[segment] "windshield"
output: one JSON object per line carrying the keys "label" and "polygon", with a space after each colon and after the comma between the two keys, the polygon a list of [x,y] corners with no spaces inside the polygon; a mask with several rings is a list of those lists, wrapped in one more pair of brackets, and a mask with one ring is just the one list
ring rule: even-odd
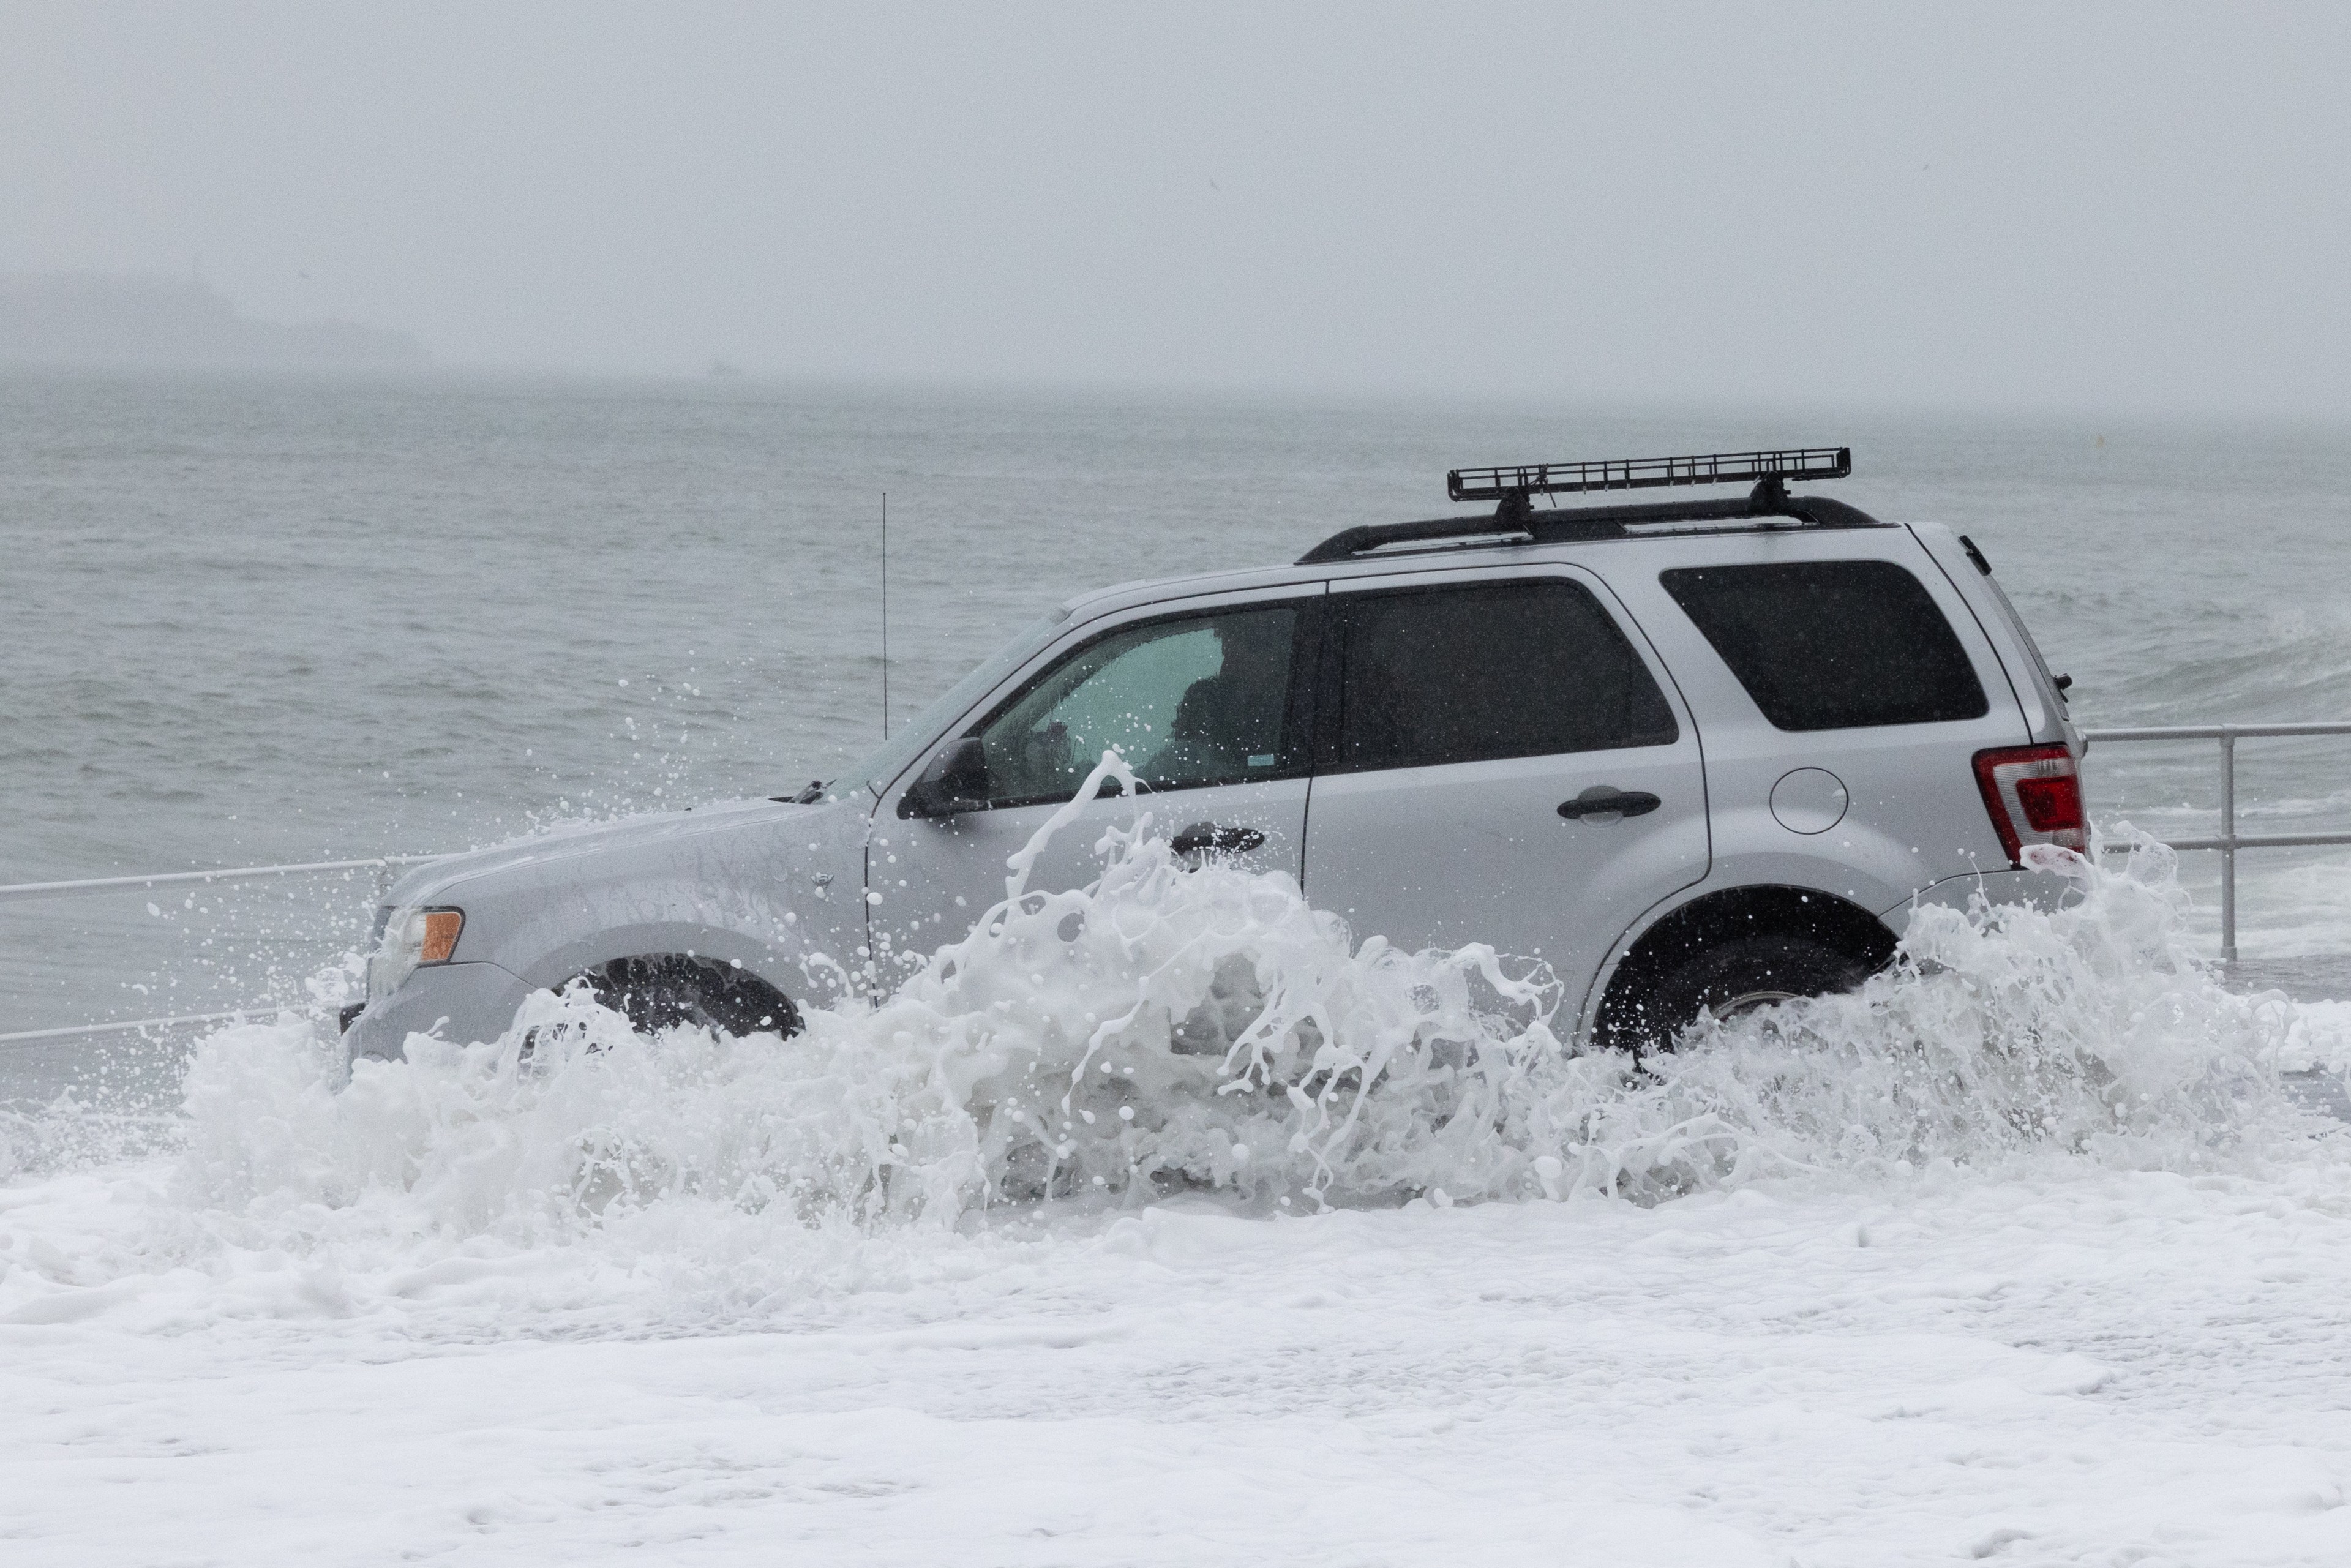
{"label": "windshield", "polygon": [[1063,623],[1064,617],[1058,612],[1037,621],[899,728],[896,735],[844,775],[849,779],[867,786],[878,792],[925,752],[944,728],[1047,643]]}

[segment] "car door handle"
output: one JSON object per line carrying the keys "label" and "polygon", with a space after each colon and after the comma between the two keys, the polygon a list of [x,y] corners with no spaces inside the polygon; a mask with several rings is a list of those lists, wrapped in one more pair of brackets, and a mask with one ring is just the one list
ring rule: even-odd
{"label": "car door handle", "polygon": [[1557,809],[1561,817],[1573,820],[1593,815],[1613,814],[1629,817],[1643,815],[1657,809],[1662,802],[1657,795],[1644,791],[1626,791],[1598,785],[1559,805]]}
{"label": "car door handle", "polygon": [[1179,856],[1207,851],[1233,853],[1253,851],[1263,844],[1266,836],[1256,829],[1200,823],[1186,828],[1170,841],[1171,847]]}

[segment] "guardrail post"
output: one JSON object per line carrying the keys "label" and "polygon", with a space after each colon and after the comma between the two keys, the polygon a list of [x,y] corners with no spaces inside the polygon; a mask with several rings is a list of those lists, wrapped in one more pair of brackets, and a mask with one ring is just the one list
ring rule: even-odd
{"label": "guardrail post", "polygon": [[2221,825],[2221,943],[2223,962],[2234,963],[2238,957],[2236,936],[2236,872],[2237,833],[2235,798],[2234,754],[2236,737],[2233,727],[2223,727],[2219,740],[2222,757]]}

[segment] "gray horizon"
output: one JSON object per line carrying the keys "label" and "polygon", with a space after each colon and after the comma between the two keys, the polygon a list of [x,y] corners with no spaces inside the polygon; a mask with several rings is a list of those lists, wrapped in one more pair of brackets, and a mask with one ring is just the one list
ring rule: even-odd
{"label": "gray horizon", "polygon": [[1058,6],[826,10],[708,5],[662,11],[533,4],[499,7],[12,6],[0,32],[0,274],[200,277],[253,323],[350,323],[421,341],[438,367],[683,375],[722,362],[761,377],[1618,402],[1741,402],[2343,417],[2351,411],[2351,311],[2340,280],[2351,238],[2351,99],[2337,85],[2351,14],[2315,5],[1988,7],[1949,16],[1841,5],[1585,12],[1541,6],[1192,7],[1178,15]]}

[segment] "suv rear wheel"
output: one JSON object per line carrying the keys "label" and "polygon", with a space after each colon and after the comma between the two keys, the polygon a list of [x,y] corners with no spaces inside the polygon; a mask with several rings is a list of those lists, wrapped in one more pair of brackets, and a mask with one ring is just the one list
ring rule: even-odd
{"label": "suv rear wheel", "polygon": [[1678,1035],[1706,1009],[1720,1019],[1782,1001],[1853,990],[1867,977],[1870,967],[1850,955],[1801,934],[1763,933],[1712,943],[1652,981],[1631,1003],[1616,1031],[1639,1051],[1670,1050]]}

